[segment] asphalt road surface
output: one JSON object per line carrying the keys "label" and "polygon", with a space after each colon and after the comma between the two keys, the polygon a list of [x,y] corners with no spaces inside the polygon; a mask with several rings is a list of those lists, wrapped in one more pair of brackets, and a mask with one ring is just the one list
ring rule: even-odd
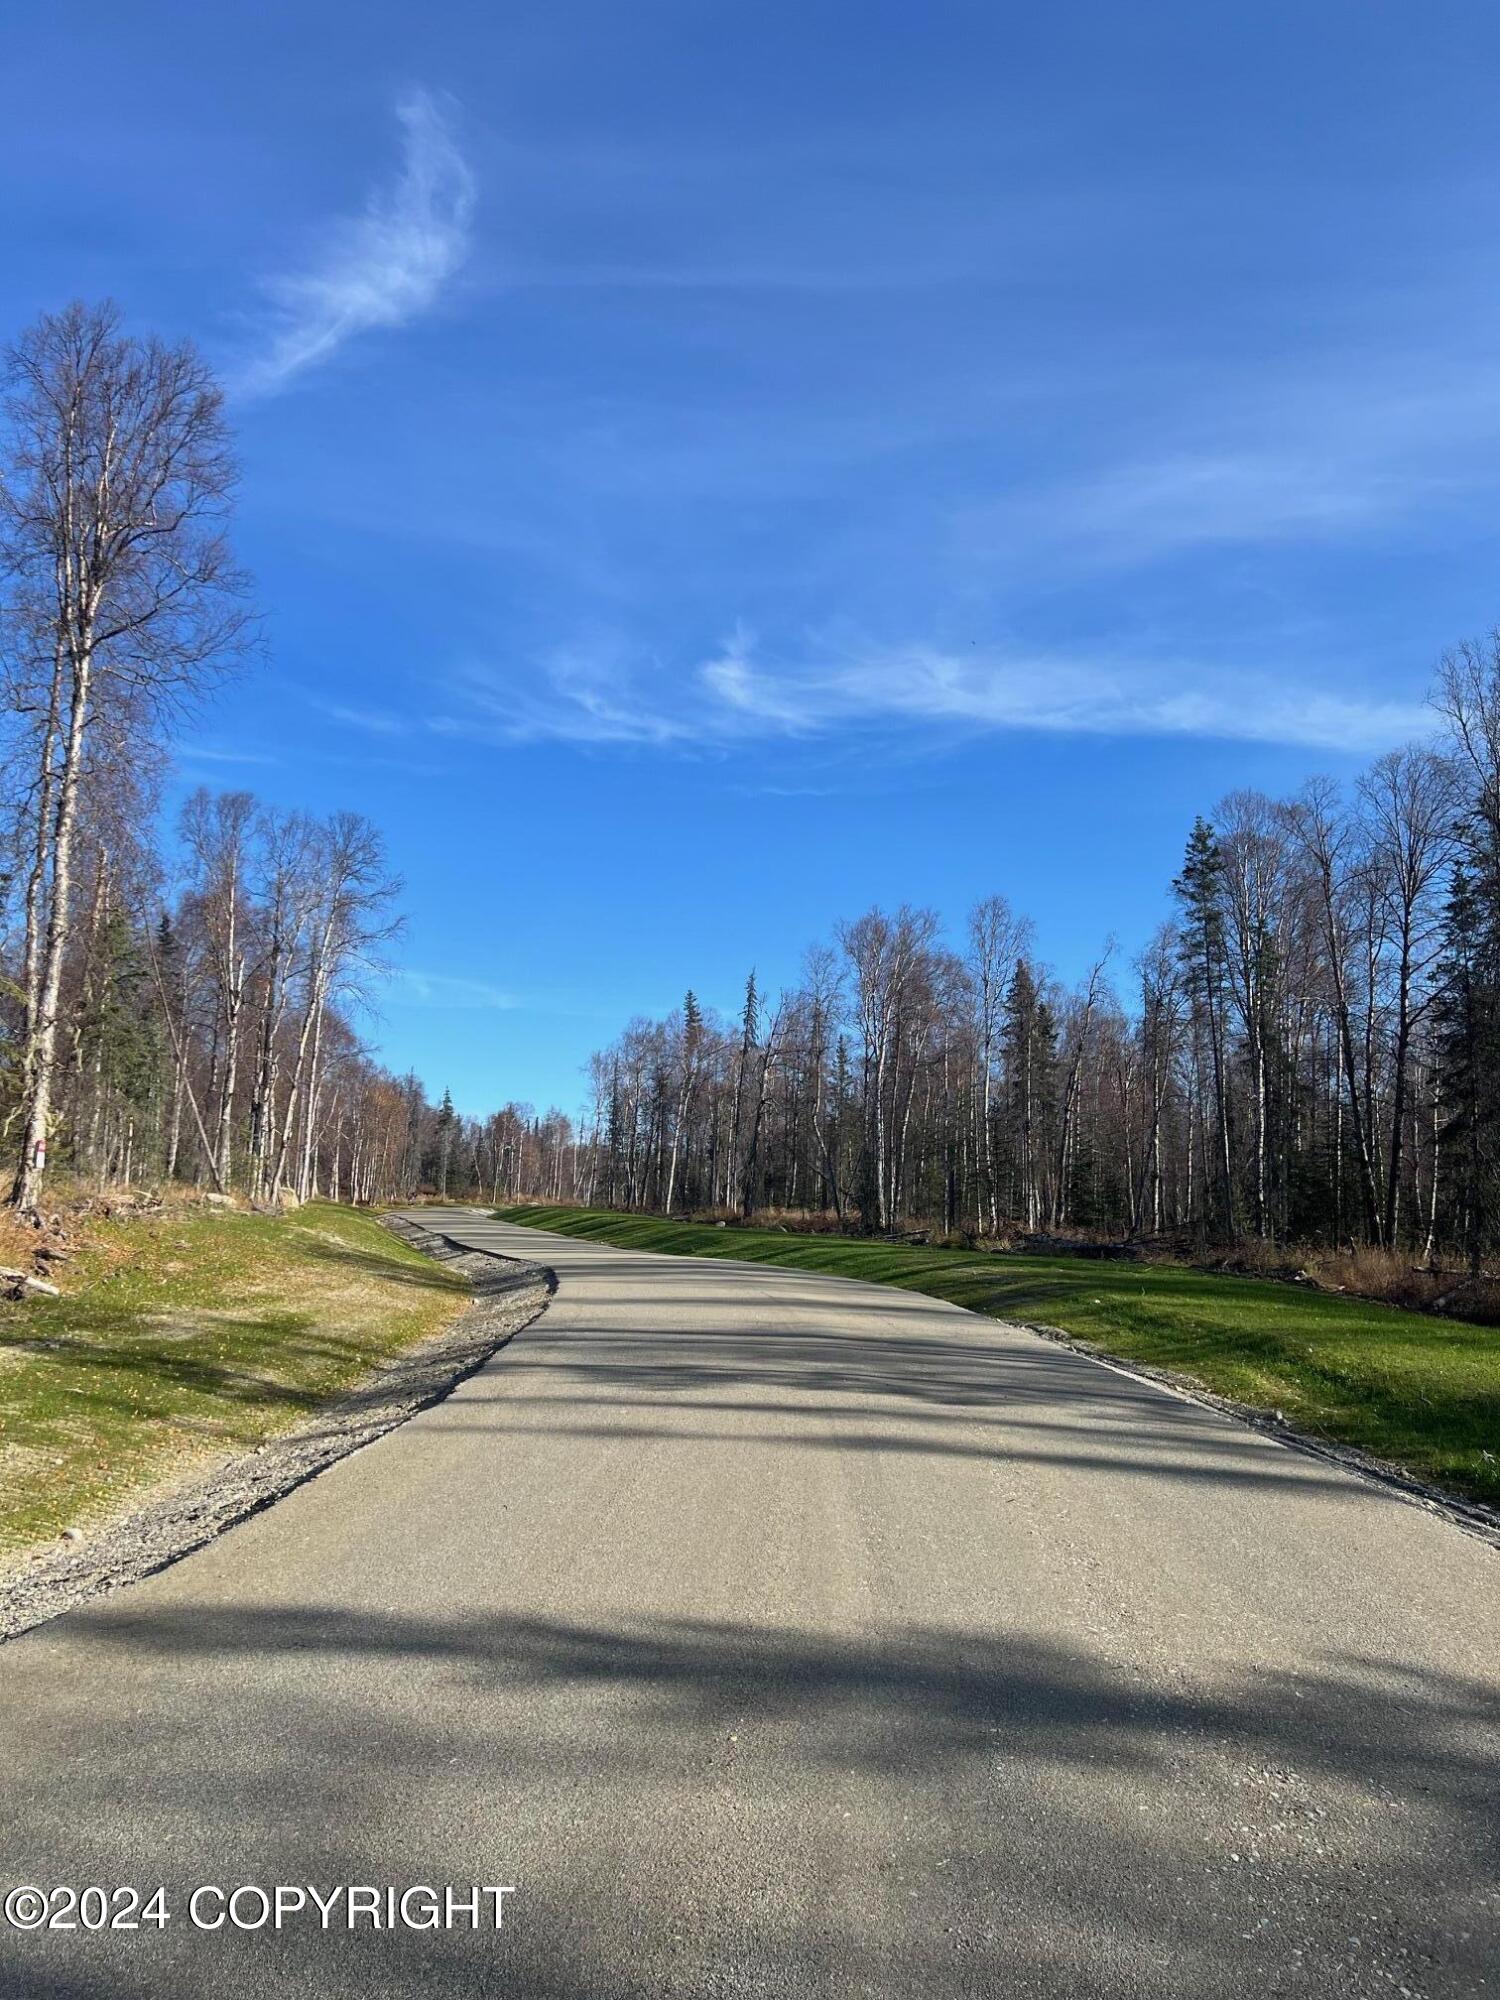
{"label": "asphalt road surface", "polygon": [[[165,1886],[169,1924],[130,1932],[0,1932],[0,1992],[32,1998],[380,1994],[631,2000],[673,1995],[1148,1996],[1450,1996],[1500,1993],[1496,1836],[1500,1572],[1491,1548],[1393,1495],[1067,1350],[913,1295],[761,1267],[655,1258],[427,1210],[422,1219],[473,1245],[555,1264],[559,1288],[547,1313],[449,1398],[172,1569],[0,1649],[0,1883]],[[288,1912],[283,1929],[197,1931],[187,1913],[192,1888],[510,1884],[501,1931],[342,1928]]]}

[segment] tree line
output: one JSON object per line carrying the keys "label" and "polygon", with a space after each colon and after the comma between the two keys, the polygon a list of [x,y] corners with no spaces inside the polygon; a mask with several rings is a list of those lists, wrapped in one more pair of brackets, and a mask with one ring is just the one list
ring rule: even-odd
{"label": "tree line", "polygon": [[116,309],[77,304],[39,319],[8,351],[0,451],[0,655],[4,760],[0,805],[0,1137],[11,1155],[9,1199],[24,1211],[37,1207],[50,1165],[100,1183],[177,1177],[273,1203],[318,1192],[367,1201],[408,1189],[437,1163],[441,1119],[415,1079],[389,1077],[362,1046],[354,1023],[400,918],[380,831],[353,811],[320,818],[263,804],[244,791],[193,794],[172,830],[161,827],[157,803],[172,724],[256,648],[256,624],[228,536],[237,469],[221,391],[194,348],[127,334]]}
{"label": "tree line", "polygon": [[1075,986],[1048,971],[1031,923],[996,894],[952,932],[932,909],[867,910],[808,953],[798,982],[773,997],[750,975],[736,1017],[723,1020],[691,993],[664,1021],[637,1020],[589,1063],[589,1105],[580,1122],[513,1104],[480,1121],[428,1101],[416,1077],[390,1077],[361,1044],[356,1022],[400,921],[380,831],[355,812],[317,818],[236,792],[196,792],[166,829],[157,804],[173,724],[257,647],[256,621],[228,537],[237,470],[221,392],[193,347],[127,334],[114,308],[76,305],[39,319],[8,352],[0,449],[0,731],[0,1139],[11,1154],[10,1200],[35,1208],[50,1164],[102,1182],[178,1178],[272,1202],[319,1191],[363,1201],[425,1188],[456,1197],[534,1195],[672,1212],[800,1210],[881,1232],[916,1223],[973,1235],[1086,1231],[1118,1236],[1356,1244],[1481,1261],[1500,1233],[1500,640],[1462,646],[1440,666],[1433,740],[1391,751],[1348,787],[1317,779],[1290,800],[1236,791],[1192,827],[1161,927],[1131,967],[1110,944]]}
{"label": "tree line", "polygon": [[[807,954],[800,981],[772,999],[751,973],[737,1019],[719,1019],[691,993],[665,1020],[637,1019],[590,1063],[591,1108],[546,1174],[572,1198],[664,1213],[804,1210],[879,1232],[920,1224],[972,1235],[1091,1232],[1119,1237],[1362,1245],[1479,1262],[1500,1234],[1500,640],[1461,647],[1441,664],[1434,740],[1390,751],[1347,787],[1316,779],[1288,800],[1237,790],[1192,826],[1162,925],[1130,967],[1108,943],[1080,983],[1063,985],[1040,959],[1033,925],[998,894],[976,905],[955,937],[932,909],[868,910]],[[512,1177],[514,1193],[540,1193],[541,1155],[530,1179]]]}

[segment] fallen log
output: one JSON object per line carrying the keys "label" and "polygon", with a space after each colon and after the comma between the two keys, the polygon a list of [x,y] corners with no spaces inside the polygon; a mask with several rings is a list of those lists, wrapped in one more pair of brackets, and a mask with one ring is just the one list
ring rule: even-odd
{"label": "fallen log", "polygon": [[61,1296],[60,1288],[56,1285],[21,1271],[0,1270],[0,1294],[16,1301],[31,1295],[55,1297]]}

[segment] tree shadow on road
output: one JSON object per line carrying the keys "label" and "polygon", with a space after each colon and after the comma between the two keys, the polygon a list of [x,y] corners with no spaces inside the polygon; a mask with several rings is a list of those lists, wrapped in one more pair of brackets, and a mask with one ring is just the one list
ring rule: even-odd
{"label": "tree shadow on road", "polygon": [[[1295,1491],[1337,1506],[1390,1497],[1351,1477],[1333,1476],[1309,1456],[1200,1404],[1041,1340],[916,1338],[726,1323],[673,1335],[577,1325],[576,1311],[566,1328],[542,1318],[507,1353],[480,1422],[508,1432],[556,1430],[594,1439],[713,1441],[746,1449],[806,1446],[820,1450],[1046,1464],[1241,1488]],[[733,1431],[714,1421],[725,1416],[772,1418]],[[471,1420],[457,1405],[439,1420],[454,1427]]]}
{"label": "tree shadow on road", "polygon": [[[1141,1679],[1096,1652],[965,1628],[856,1635],[688,1619],[583,1621],[531,1616],[422,1617],[336,1607],[119,1605],[69,1621],[70,1657],[97,1662],[54,1714],[72,1753],[68,1814],[49,1809],[35,1745],[17,1759],[29,1865],[96,1871],[126,1861],[104,1833],[126,1795],[136,1841],[166,1837],[173,1870],[238,1868],[242,1879],[426,1879],[437,1864],[522,1884],[516,1933],[497,1956],[462,1936],[327,1941],[315,1982],[320,1993],[603,1995],[723,1993],[1081,1996],[1232,2000],[1255,1994],[1479,1993],[1495,1940],[1492,1869],[1496,1786],[1494,1690],[1455,1675],[1411,1674],[1363,1657],[1328,1658],[1313,1672]],[[211,1963],[221,1992],[228,1960],[180,1937],[148,1985],[145,1954],[116,1953],[115,1985],[86,1985],[67,1967],[22,1989],[49,2000],[187,1995]],[[258,1969],[296,1963],[292,1938],[236,1941]],[[217,1718],[199,1756],[181,1735],[193,1714]]]}

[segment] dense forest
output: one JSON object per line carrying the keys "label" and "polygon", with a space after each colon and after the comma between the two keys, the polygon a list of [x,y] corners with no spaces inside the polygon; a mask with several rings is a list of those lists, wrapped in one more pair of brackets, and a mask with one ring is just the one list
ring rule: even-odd
{"label": "dense forest", "polygon": [[220,391],[194,349],[128,335],[114,309],[74,306],[36,323],[8,353],[0,460],[0,743],[0,1127],[12,1203],[30,1210],[42,1199],[49,1164],[93,1184],[176,1178],[274,1203],[319,1191],[367,1202],[441,1175],[461,1126],[450,1106],[432,1107],[415,1078],[391,1078],[362,1046],[356,1024],[400,919],[380,832],[353,811],[322,818],[261,803],[245,792],[192,794],[171,826],[158,808],[172,726],[229,671],[255,661],[258,628],[227,538],[237,470]]}
{"label": "dense forest", "polygon": [[690,993],[665,1021],[637,1020],[593,1060],[583,1123],[513,1104],[479,1122],[384,1071],[357,1029],[401,919],[380,832],[355,811],[319,818],[235,792],[191,794],[169,825],[158,806],[168,742],[182,712],[259,651],[257,623],[228,539],[236,468],[221,394],[195,350],[127,334],[113,309],[76,306],[38,321],[9,352],[0,458],[0,729],[0,1124],[13,1203],[35,1208],[50,1164],[95,1183],[176,1179],[273,1203],[318,1192],[365,1202],[423,1189],[461,1197],[545,1196],[674,1213],[795,1211],[874,1231],[918,1225],[987,1238],[1039,1233],[1368,1245],[1479,1264],[1500,1234],[1500,641],[1461,647],[1440,666],[1431,742],[1391,750],[1348,789],[1317,780],[1290,800],[1237,791],[1192,826],[1158,933],[1132,965],[1110,944],[1076,988],[1051,976],[1031,923],[996,894],[951,931],[931,909],[869,910],[809,952],[795,989],[768,995],[751,973],[737,1017],[721,1020]]}
{"label": "dense forest", "polygon": [[869,910],[807,954],[801,983],[772,999],[750,975],[738,1019],[717,1020],[690,993],[665,1021],[636,1020],[592,1062],[592,1114],[574,1144],[535,1130],[525,1165],[505,1174],[510,1189],[663,1212],[799,1210],[877,1231],[917,1224],[991,1238],[1034,1232],[1361,1245],[1480,1261],[1500,1232],[1500,642],[1462,647],[1443,662],[1435,692],[1435,739],[1385,754],[1346,791],[1321,779],[1286,801],[1237,791],[1191,828],[1161,928],[1131,966],[1108,944],[1082,983],[1068,989],[1047,972],[1032,925],[998,895],[974,908],[956,937],[930,909]]}

